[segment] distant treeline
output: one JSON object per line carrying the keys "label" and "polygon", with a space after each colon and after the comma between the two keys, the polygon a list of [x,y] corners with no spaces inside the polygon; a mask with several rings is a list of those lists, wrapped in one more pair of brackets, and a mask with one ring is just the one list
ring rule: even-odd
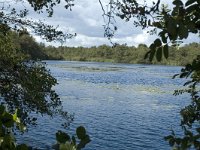
{"label": "distant treeline", "polygon": [[[48,59],[61,60],[65,60],[86,61],[91,61],[104,62],[123,63],[146,64],[150,64],[150,63],[149,61],[144,59],[145,54],[149,51],[149,48],[144,44],[139,44],[138,48],[133,46],[129,47],[125,45],[118,45],[115,47],[111,47],[106,45],[102,45],[97,47],[92,47],[88,48],[80,47],[74,48],[76,47],[60,47],[56,48],[52,46],[49,46],[44,48],[44,52],[48,57],[47,56]],[[198,55],[200,55],[200,44],[196,43],[192,43],[179,48],[174,47],[170,47],[169,52],[169,57],[167,60],[163,58],[162,62],[158,63],[155,59],[152,63],[155,64],[178,65],[184,65],[191,62]]]}
{"label": "distant treeline", "polygon": [[21,49],[25,54],[33,59],[52,60],[58,60],[81,61],[91,61],[104,62],[123,63],[146,64],[151,64],[149,63],[155,64],[178,65],[184,65],[191,62],[198,55],[200,55],[200,44],[196,43],[192,43],[179,48],[174,47],[170,47],[169,52],[169,57],[167,60],[163,58],[163,60],[159,63],[154,59],[152,63],[144,59],[145,54],[149,51],[148,47],[144,44],[139,44],[138,47],[131,46],[131,47],[124,45],[118,45],[114,47],[103,45],[97,47],[95,46],[89,48],[81,47],[66,47],[62,46],[58,47],[50,46],[46,46],[42,43],[37,43],[34,38],[29,35],[25,33],[17,34],[13,32],[11,38],[15,38],[15,44],[17,49]]}

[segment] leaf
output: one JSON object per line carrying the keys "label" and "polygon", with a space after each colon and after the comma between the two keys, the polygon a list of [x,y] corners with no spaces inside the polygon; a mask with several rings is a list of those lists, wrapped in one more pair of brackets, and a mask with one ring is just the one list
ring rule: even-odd
{"label": "leaf", "polygon": [[78,139],[84,139],[86,135],[86,131],[84,127],[83,126],[79,126],[76,130],[76,132]]}
{"label": "leaf", "polygon": [[18,111],[16,110],[14,115],[13,113],[13,120],[18,123],[20,123],[20,121],[18,117],[17,116]]}
{"label": "leaf", "polygon": [[154,42],[156,48],[157,47],[158,47],[162,45],[162,44],[161,40],[157,38]]}
{"label": "leaf", "polygon": [[148,25],[151,26],[151,20],[149,18],[148,22]]}
{"label": "leaf", "polygon": [[188,30],[193,33],[197,33],[198,30],[196,29],[195,24],[196,23],[191,22],[190,21],[187,25]]}
{"label": "leaf", "polygon": [[189,33],[188,34],[188,30],[185,25],[181,23],[180,25],[179,23],[178,34],[180,38],[181,39],[185,38],[186,39],[187,38]]}
{"label": "leaf", "polygon": [[66,144],[60,144],[59,146],[59,150],[76,150],[75,146],[68,142],[64,143]]}
{"label": "leaf", "polygon": [[195,4],[191,5],[188,7],[186,9],[187,14],[193,13],[194,12],[198,10],[199,8],[198,4]]}
{"label": "leaf", "polygon": [[186,1],[185,6],[188,6],[196,2],[196,0],[187,0],[187,3]]}
{"label": "leaf", "polygon": [[175,140],[174,139],[171,139],[169,140],[169,144],[171,147],[175,144]]}
{"label": "leaf", "polygon": [[183,2],[179,0],[174,0],[173,3],[174,5],[179,6],[183,6]]}
{"label": "leaf", "polygon": [[70,140],[70,136],[66,133],[59,130],[56,134],[56,140],[60,143],[65,143],[65,142]]}
{"label": "leaf", "polygon": [[18,123],[17,126],[19,129],[19,130],[23,132],[24,131],[27,129],[26,126],[21,123]]}
{"label": "leaf", "polygon": [[188,72],[184,72],[180,74],[180,78],[184,78],[188,76]]}
{"label": "leaf", "polygon": [[160,22],[153,22],[152,25],[158,28],[162,28],[162,26]]}
{"label": "leaf", "polygon": [[169,49],[167,44],[165,45],[164,45],[163,49],[164,57],[167,59],[169,55]]}
{"label": "leaf", "polygon": [[162,47],[159,47],[156,52],[156,57],[157,61],[159,61],[160,62],[162,58]]}
{"label": "leaf", "polygon": [[161,37],[163,43],[167,43],[167,39],[163,34]]}
{"label": "leaf", "polygon": [[89,135],[85,135],[85,138],[81,140],[77,147],[77,149],[81,149],[85,147],[85,145],[89,143],[91,141]]}
{"label": "leaf", "polygon": [[176,74],[171,78],[174,79],[181,74]]}
{"label": "leaf", "polygon": [[182,144],[181,143],[181,138],[176,138],[175,140],[178,145]]}
{"label": "leaf", "polygon": [[6,112],[3,117],[2,120],[2,122],[5,127],[9,128],[14,126],[14,122],[13,117],[12,115]]}
{"label": "leaf", "polygon": [[149,60],[152,61],[156,51],[156,47],[155,44],[151,44],[149,48],[150,48],[150,52],[149,50],[150,53]]}
{"label": "leaf", "polygon": [[3,139],[3,142],[1,144],[1,149],[6,150],[11,150],[15,149],[15,145],[14,144],[15,139],[12,135],[11,137],[11,134],[6,134]]}
{"label": "leaf", "polygon": [[122,19],[126,18],[125,17],[125,15],[123,14],[118,16]]}
{"label": "leaf", "polygon": [[174,136],[170,135],[163,138],[168,141],[169,140],[173,138],[173,137]]}
{"label": "leaf", "polygon": [[176,36],[177,34],[177,25],[174,19],[170,18],[169,17],[167,24],[167,30],[168,32],[172,37],[173,40]]}

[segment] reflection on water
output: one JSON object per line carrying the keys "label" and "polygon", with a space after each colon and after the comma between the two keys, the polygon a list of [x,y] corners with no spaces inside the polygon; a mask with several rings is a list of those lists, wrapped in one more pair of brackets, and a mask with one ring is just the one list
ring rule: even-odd
{"label": "reflection on water", "polygon": [[[102,63],[80,62],[55,61],[48,61],[47,63],[53,75],[58,79],[59,84],[54,88],[59,94],[63,102],[64,108],[68,111],[75,114],[75,120],[71,125],[69,131],[71,134],[77,126],[84,125],[87,129],[91,137],[92,141],[86,148],[88,150],[147,150],[151,149],[156,150],[169,149],[168,143],[163,140],[163,137],[169,134],[172,127],[178,130],[177,126],[179,125],[179,110],[186,104],[183,100],[187,95],[178,96],[178,97],[173,96],[173,90],[181,87],[182,81],[181,79],[172,80],[171,78],[174,74],[179,72],[180,68],[178,67],[139,65],[118,64]],[[51,119],[46,117],[42,118],[39,118],[39,125],[28,133],[23,136],[27,137],[25,142],[36,141],[31,143],[44,149],[50,149],[50,147],[55,141],[55,131],[59,128],[62,121],[55,118]]]}

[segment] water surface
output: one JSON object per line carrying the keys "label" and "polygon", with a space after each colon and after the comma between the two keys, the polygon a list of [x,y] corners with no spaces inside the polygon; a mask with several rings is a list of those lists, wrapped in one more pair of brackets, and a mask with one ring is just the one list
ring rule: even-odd
{"label": "water surface", "polygon": [[[144,65],[120,64],[103,63],[83,62],[54,61],[47,61],[48,67],[51,71],[54,77],[58,79],[59,84],[55,88],[63,102],[64,109],[71,113],[75,113],[75,119],[68,130],[72,134],[77,126],[84,125],[87,129],[92,141],[87,145],[86,150],[150,150],[164,150],[170,149],[167,142],[163,140],[164,136],[170,134],[171,127],[172,128],[179,132],[181,128],[177,127],[180,123],[179,111],[186,103],[185,98],[190,98],[186,95],[178,96],[172,96],[174,90],[182,87],[183,80],[179,79],[172,79],[172,76],[180,71],[181,67]],[[25,142],[35,145],[41,149],[50,149],[50,146],[55,143],[55,134],[63,121],[56,118],[52,119],[48,117],[39,118],[38,123],[39,125],[23,135],[26,139]]]}

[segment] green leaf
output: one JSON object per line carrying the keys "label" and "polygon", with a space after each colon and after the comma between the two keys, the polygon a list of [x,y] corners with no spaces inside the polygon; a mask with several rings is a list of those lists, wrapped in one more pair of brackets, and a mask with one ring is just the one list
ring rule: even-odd
{"label": "green leaf", "polygon": [[126,18],[125,17],[125,15],[123,14],[118,16],[122,19]]}
{"label": "green leaf", "polygon": [[186,11],[188,14],[193,13],[199,9],[199,8],[198,4],[192,4],[194,5],[190,5],[190,6],[186,8]]}
{"label": "green leaf", "polygon": [[174,5],[179,6],[183,6],[183,2],[180,0],[174,0],[173,3]]}
{"label": "green leaf", "polygon": [[149,59],[151,61],[152,61],[154,57],[156,51],[156,47],[154,43],[152,44],[151,44],[149,48],[150,48],[149,54],[150,52]]}
{"label": "green leaf", "polygon": [[151,26],[151,20],[149,18],[148,22],[148,25]]}
{"label": "green leaf", "polygon": [[176,138],[175,141],[179,146],[181,143],[181,138]]}
{"label": "green leaf", "polygon": [[177,26],[176,21],[172,18],[168,18],[167,26],[167,30],[168,32],[172,37],[172,39],[176,38],[177,34]]}
{"label": "green leaf", "polygon": [[91,141],[89,135],[85,135],[84,139],[81,140],[77,147],[77,149],[81,149],[85,147],[85,145],[89,143]]}
{"label": "green leaf", "polygon": [[[192,81],[188,81],[186,82],[185,82],[183,86],[189,85],[190,84],[194,82]],[[200,130],[200,128],[196,128],[199,129],[199,130],[196,131],[200,131]]]}
{"label": "green leaf", "polygon": [[14,141],[15,141],[14,137],[9,134],[8,134],[4,136],[3,141],[1,144],[1,148],[7,150],[11,150],[15,149]]}
{"label": "green leaf", "polygon": [[156,48],[157,47],[158,47],[162,45],[162,44],[161,40],[157,38],[154,42]]}
{"label": "green leaf", "polygon": [[171,139],[169,140],[169,144],[171,147],[175,144],[175,140],[174,139]]}
{"label": "green leaf", "polygon": [[197,30],[195,26],[195,23],[191,22],[190,21],[187,25],[188,30],[193,33],[197,33]]}
{"label": "green leaf", "polygon": [[189,33],[188,34],[188,30],[185,25],[181,23],[182,24],[179,24],[178,32],[180,39],[187,38]]}
{"label": "green leaf", "polygon": [[188,76],[188,72],[184,72],[180,74],[180,78],[184,78]]}
{"label": "green leaf", "polygon": [[17,111],[16,109],[15,114],[13,114],[13,119],[15,122],[19,122],[19,118],[17,116]]}
{"label": "green leaf", "polygon": [[163,138],[168,141],[169,140],[173,138],[175,138],[171,135],[167,136]]}
{"label": "green leaf", "polygon": [[196,0],[187,0],[187,3],[186,1],[185,6],[188,6],[196,2]]}
{"label": "green leaf", "polygon": [[70,141],[70,136],[66,133],[59,130],[56,134],[56,140],[60,143],[65,143],[66,141]]}
{"label": "green leaf", "polygon": [[169,49],[167,44],[165,45],[164,45],[163,49],[164,57],[167,59],[169,55]]}
{"label": "green leaf", "polygon": [[159,61],[160,62],[162,58],[162,47],[159,47],[156,52],[156,57],[157,61]]}
{"label": "green leaf", "polygon": [[12,115],[6,112],[3,117],[2,120],[2,122],[5,127],[9,128],[14,126],[14,122],[13,117]]}
{"label": "green leaf", "polygon": [[164,30],[160,32],[159,35],[161,38],[163,43],[167,43],[167,37],[165,37],[166,31]]}
{"label": "green leaf", "polygon": [[178,74],[176,74],[171,78],[174,79],[178,76],[180,75]]}
{"label": "green leaf", "polygon": [[75,146],[68,142],[67,142],[63,144],[60,144],[59,146],[59,150],[76,150]]}
{"label": "green leaf", "polygon": [[86,131],[84,127],[83,126],[79,126],[76,130],[76,132],[78,139],[82,139],[81,140],[85,138],[86,134]]}
{"label": "green leaf", "polygon": [[162,38],[162,41],[163,43],[167,43],[167,39],[164,35],[160,37]]}

